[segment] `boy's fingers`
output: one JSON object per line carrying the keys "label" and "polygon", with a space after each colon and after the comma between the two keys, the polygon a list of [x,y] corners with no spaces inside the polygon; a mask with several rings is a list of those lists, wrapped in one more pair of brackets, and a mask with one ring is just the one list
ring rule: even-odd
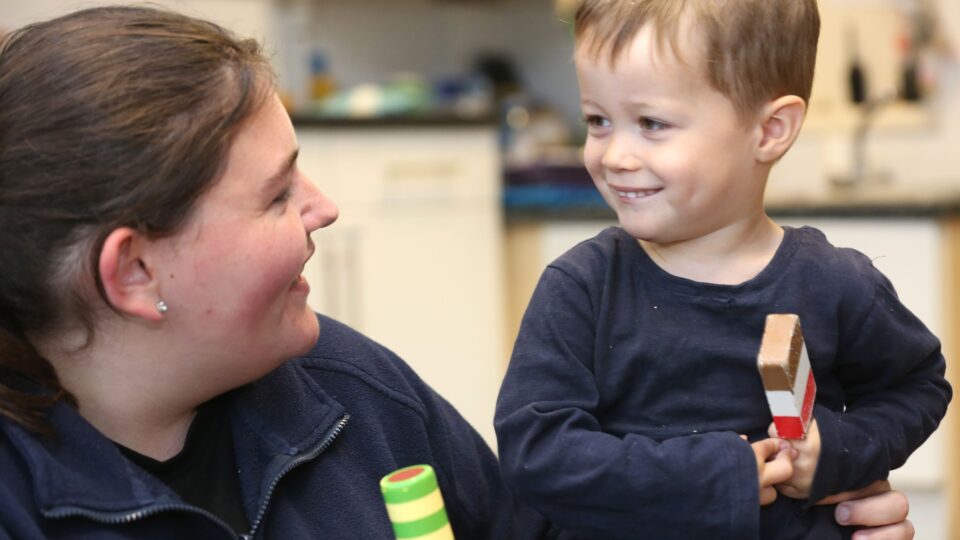
{"label": "boy's fingers", "polygon": [[771,423],[768,428],[768,435],[771,437],[776,438],[779,436],[778,435],[775,424]]}
{"label": "boy's fingers", "polygon": [[788,484],[777,484],[777,489],[780,494],[790,498],[797,499],[804,499],[808,498],[809,494],[807,491],[803,491],[796,487],[792,485]]}
{"label": "boy's fingers", "polygon": [[751,443],[758,460],[767,461],[776,454],[780,449],[780,443],[779,439],[766,439]]}
{"label": "boy's fingers", "polygon": [[779,453],[788,455],[792,460],[797,460],[800,455],[800,451],[789,442],[781,439],[779,442]]}
{"label": "boy's fingers", "polygon": [[760,498],[759,496],[760,505],[763,506],[773,503],[777,497],[777,492],[775,488],[769,486],[761,489],[760,492]]}
{"label": "boy's fingers", "polygon": [[770,486],[776,484],[782,483],[790,479],[793,473],[793,463],[789,456],[782,453],[772,460],[765,463],[760,480],[761,486]]}

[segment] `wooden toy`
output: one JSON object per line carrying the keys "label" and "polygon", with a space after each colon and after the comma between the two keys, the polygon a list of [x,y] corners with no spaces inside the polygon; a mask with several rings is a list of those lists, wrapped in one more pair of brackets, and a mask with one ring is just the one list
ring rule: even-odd
{"label": "wooden toy", "polygon": [[431,465],[413,465],[390,473],[381,479],[380,485],[390,519],[397,539],[436,540],[454,540],[435,473]]}
{"label": "wooden toy", "polygon": [[794,314],[771,314],[767,317],[757,362],[768,402],[778,436],[785,439],[804,439],[812,415],[816,386],[798,316]]}

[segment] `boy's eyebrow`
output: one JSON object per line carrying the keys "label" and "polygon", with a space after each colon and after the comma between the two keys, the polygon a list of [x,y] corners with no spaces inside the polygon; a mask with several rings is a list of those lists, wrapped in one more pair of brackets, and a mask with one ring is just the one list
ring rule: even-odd
{"label": "boy's eyebrow", "polygon": [[276,184],[284,181],[295,166],[299,155],[300,148],[299,147],[293,150],[293,151],[283,163],[278,171],[266,179],[263,184],[264,186],[264,192],[270,193]]}
{"label": "boy's eyebrow", "polygon": [[[627,100],[627,104],[633,107],[648,108],[654,106],[649,102],[642,99],[631,99]],[[581,99],[581,106],[591,106],[601,108],[599,104],[589,99]]]}

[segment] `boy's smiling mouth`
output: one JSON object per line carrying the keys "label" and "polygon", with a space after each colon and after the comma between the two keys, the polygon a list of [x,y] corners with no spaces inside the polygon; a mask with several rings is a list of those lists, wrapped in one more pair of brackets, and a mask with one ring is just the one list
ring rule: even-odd
{"label": "boy's smiling mouth", "polygon": [[622,199],[627,199],[629,200],[646,198],[656,194],[662,191],[663,187],[653,188],[629,188],[608,184],[609,189],[616,194]]}

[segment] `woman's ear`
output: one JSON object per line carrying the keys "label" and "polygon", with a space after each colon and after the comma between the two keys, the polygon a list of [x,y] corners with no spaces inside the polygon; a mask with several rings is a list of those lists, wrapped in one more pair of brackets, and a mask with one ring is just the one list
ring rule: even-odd
{"label": "woman's ear", "polygon": [[786,95],[778,98],[766,104],[763,108],[759,125],[761,131],[759,144],[756,149],[758,162],[766,163],[773,163],[786,153],[798,136],[806,111],[806,103],[802,98],[792,95]]}
{"label": "woman's ear", "polygon": [[99,275],[108,301],[113,309],[122,314],[152,321],[163,320],[163,315],[157,308],[157,303],[161,300],[153,270],[144,259],[144,250],[151,244],[142,234],[131,228],[123,227],[112,231],[107,237],[100,252],[99,263]]}

